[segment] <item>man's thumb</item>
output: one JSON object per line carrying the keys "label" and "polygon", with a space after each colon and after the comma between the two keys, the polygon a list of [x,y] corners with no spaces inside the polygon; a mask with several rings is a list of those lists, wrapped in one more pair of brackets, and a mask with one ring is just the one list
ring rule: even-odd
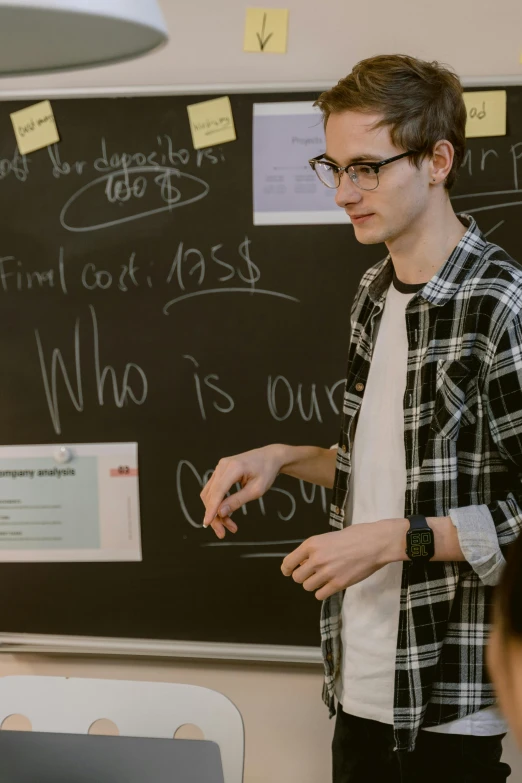
{"label": "man's thumb", "polygon": [[252,487],[247,485],[247,486],[237,492],[232,494],[223,500],[218,510],[218,515],[221,517],[229,516],[236,511],[243,505],[259,496]]}

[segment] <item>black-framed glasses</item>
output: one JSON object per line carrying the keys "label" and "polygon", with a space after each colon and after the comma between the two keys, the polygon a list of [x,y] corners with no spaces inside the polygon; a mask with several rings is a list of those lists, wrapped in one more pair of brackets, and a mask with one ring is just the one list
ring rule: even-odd
{"label": "black-framed glasses", "polygon": [[309,160],[309,164],[323,184],[329,188],[336,189],[339,187],[342,173],[346,172],[354,184],[361,189],[367,191],[376,189],[379,184],[379,171],[381,167],[388,164],[414,154],[414,151],[411,150],[395,156],[378,162],[368,162],[354,163],[348,166],[342,167],[324,159],[324,153],[316,157]]}

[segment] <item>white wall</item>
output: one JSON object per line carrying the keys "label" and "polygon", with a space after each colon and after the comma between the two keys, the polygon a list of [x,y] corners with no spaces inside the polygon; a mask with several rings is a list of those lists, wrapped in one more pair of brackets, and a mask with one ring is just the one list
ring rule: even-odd
{"label": "white wall", "polygon": [[51,89],[58,87],[103,87],[137,85],[202,85],[231,83],[322,82],[328,85],[346,74],[359,59],[379,53],[399,52],[450,63],[462,77],[522,75],[521,53],[522,5],[516,0],[441,0],[436,4],[422,0],[374,0],[370,2],[348,2],[344,0],[288,0],[284,2],[267,2],[268,6],[290,8],[288,51],[286,55],[243,53],[242,48],[245,8],[253,3],[236,0],[160,0],[171,36],[169,44],[158,52],[125,64],[74,72],[33,77],[0,78],[0,90]]}
{"label": "white wall", "polygon": [[[290,24],[287,56],[248,54],[241,52],[246,3],[235,0],[165,0],[161,2],[171,35],[170,43],[160,51],[126,64],[38,77],[0,78],[0,92],[16,93],[41,90],[51,93],[58,88],[116,89],[137,86],[160,86],[178,88],[182,86],[312,83],[328,86],[346,74],[357,60],[378,53],[400,52],[450,63],[462,77],[518,77],[522,83],[521,49],[522,5],[518,0],[441,0],[436,4],[420,0],[376,0],[364,3],[349,3],[344,0],[290,0],[270,5],[290,8]],[[329,748],[333,726],[320,699],[321,675],[319,668],[248,664],[186,662],[159,660],[4,654],[0,658],[0,676],[16,673],[189,682],[208,686],[226,693],[239,707],[246,723],[246,783],[326,783],[330,778]],[[522,763],[513,747],[505,754],[514,767],[513,781],[522,780]]]}

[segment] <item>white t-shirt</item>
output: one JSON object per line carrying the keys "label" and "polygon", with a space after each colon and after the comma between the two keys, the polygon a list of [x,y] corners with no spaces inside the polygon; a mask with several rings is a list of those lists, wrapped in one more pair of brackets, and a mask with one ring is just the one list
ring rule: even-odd
{"label": "white t-shirt", "polygon": [[[403,399],[406,387],[408,345],[406,328],[405,309],[415,290],[397,281],[395,277],[389,288],[376,339],[370,368],[359,415],[352,452],[352,468],[346,513],[346,519],[358,524],[393,518],[404,518],[405,508],[406,464],[404,440]],[[342,610],[342,664],[336,692],[345,713],[393,725],[394,675],[400,605],[402,562],[393,562],[359,583],[346,589]],[[474,714],[427,730],[448,733],[480,735],[493,735],[507,732],[507,726],[494,706]]]}

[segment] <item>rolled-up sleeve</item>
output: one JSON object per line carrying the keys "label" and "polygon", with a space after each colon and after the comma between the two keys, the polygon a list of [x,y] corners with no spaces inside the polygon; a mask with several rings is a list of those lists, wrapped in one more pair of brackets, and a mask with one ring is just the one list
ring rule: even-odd
{"label": "rolled-up sleeve", "polygon": [[463,555],[485,585],[496,585],[499,581],[505,563],[505,559],[500,546],[494,521],[487,504],[461,507],[449,510],[449,515],[457,530],[460,545]]}

